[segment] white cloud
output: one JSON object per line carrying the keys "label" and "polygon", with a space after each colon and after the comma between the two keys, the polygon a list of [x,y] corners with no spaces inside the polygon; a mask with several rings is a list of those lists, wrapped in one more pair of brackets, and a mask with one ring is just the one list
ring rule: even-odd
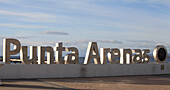
{"label": "white cloud", "polygon": [[[1,3],[8,3],[6,4],[16,3],[11,0],[0,0]],[[15,0],[15,1],[16,1],[17,0]]]}
{"label": "white cloud", "polygon": [[28,39],[34,36],[29,36],[19,35],[17,36],[0,36],[0,39],[9,38],[10,38],[23,39]]}
{"label": "white cloud", "polygon": [[57,35],[69,35],[69,33],[61,31],[43,31],[39,33],[44,34]]}
{"label": "white cloud", "polygon": [[24,41],[23,43],[27,45],[46,45],[55,46],[55,43],[63,42],[64,45],[68,46],[72,45],[70,46],[80,46],[84,47],[85,46],[86,48],[86,44],[88,44],[90,42],[100,42],[106,44],[104,43],[109,43],[122,44],[122,42],[117,40],[79,40],[75,41]]}
{"label": "white cloud", "polygon": [[158,45],[165,45],[167,48],[170,47],[170,43],[165,42],[161,41],[155,41],[151,40],[153,41],[145,40],[126,40],[129,42],[134,44],[125,45],[128,46],[142,48],[148,48],[153,49]]}
{"label": "white cloud", "polygon": [[73,44],[77,45],[75,44],[81,44],[91,42],[96,42],[107,43],[111,43],[122,44],[122,42],[117,40],[97,40],[93,39],[95,40],[85,40],[71,41],[65,41],[64,43],[68,45],[71,44],[71,45]]}
{"label": "white cloud", "polygon": [[20,12],[8,11],[0,10],[0,15],[16,16],[20,17],[18,18],[20,19],[16,19],[21,21],[36,22],[55,22],[56,18],[60,18],[63,16],[50,14],[39,12]]}
{"label": "white cloud", "polygon": [[33,25],[28,25],[14,24],[0,24],[1,27],[16,28],[21,28],[34,29],[40,29],[49,28],[45,26]]}
{"label": "white cloud", "polygon": [[6,11],[2,11],[1,9],[0,14],[3,15],[9,15],[22,16],[32,18],[40,18],[38,17],[47,18],[54,17],[54,18],[57,16],[53,15],[52,15],[44,13],[36,13],[38,12],[32,13],[28,13],[20,12]]}
{"label": "white cloud", "polygon": [[170,4],[170,0],[121,0],[122,2],[127,3],[142,3],[155,4],[161,4],[169,6]]}
{"label": "white cloud", "polygon": [[126,41],[137,43],[135,42],[144,43],[155,43],[157,42],[146,40],[128,40]]}

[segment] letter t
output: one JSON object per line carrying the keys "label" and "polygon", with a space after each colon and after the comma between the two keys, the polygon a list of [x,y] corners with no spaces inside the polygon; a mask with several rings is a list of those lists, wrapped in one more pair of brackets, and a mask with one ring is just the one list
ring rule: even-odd
{"label": "letter t", "polygon": [[62,57],[62,51],[65,51],[65,47],[62,47],[62,42],[60,43],[56,43],[56,50],[55,57],[57,64],[64,64],[64,61]]}

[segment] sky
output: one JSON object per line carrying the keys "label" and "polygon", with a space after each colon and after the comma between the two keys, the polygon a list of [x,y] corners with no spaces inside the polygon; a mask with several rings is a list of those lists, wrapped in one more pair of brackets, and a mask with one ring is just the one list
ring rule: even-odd
{"label": "sky", "polygon": [[170,51],[170,4],[170,0],[0,0],[0,55],[2,55],[2,40],[5,38],[14,38],[20,41],[22,46],[50,46],[54,47],[56,42],[63,42],[64,47],[77,47],[79,50],[80,56],[85,56],[86,50],[89,42],[98,42],[99,48],[119,48],[142,49],[151,49],[151,53],[156,45],[165,45],[169,53]]}

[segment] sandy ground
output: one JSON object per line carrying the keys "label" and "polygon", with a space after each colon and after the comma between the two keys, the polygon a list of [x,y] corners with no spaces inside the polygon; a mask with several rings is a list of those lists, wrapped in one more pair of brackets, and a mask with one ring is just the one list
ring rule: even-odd
{"label": "sandy ground", "polygon": [[114,90],[170,90],[170,75],[159,75],[155,76],[132,76],[114,77],[107,77],[89,78],[74,78],[56,79],[45,79],[21,80],[2,80],[3,85],[1,87],[0,85],[0,90],[30,90],[34,89],[38,90],[45,89],[55,89],[53,90],[59,89],[63,89],[67,90],[69,89],[73,90],[80,89],[95,89]]}

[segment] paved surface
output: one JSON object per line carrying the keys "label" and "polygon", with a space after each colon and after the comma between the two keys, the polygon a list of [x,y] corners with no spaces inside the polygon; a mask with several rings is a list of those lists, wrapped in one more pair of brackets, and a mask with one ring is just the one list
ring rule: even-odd
{"label": "paved surface", "polygon": [[55,89],[53,90],[60,89],[65,89],[65,90],[69,89],[73,90],[80,89],[95,89],[116,90],[170,90],[170,75],[159,75],[155,76],[133,76],[115,77],[109,77],[91,78],[76,78],[58,79],[45,79],[21,80],[2,80],[3,85],[1,87],[0,85],[0,90],[21,90],[40,89],[38,90],[45,89]]}

